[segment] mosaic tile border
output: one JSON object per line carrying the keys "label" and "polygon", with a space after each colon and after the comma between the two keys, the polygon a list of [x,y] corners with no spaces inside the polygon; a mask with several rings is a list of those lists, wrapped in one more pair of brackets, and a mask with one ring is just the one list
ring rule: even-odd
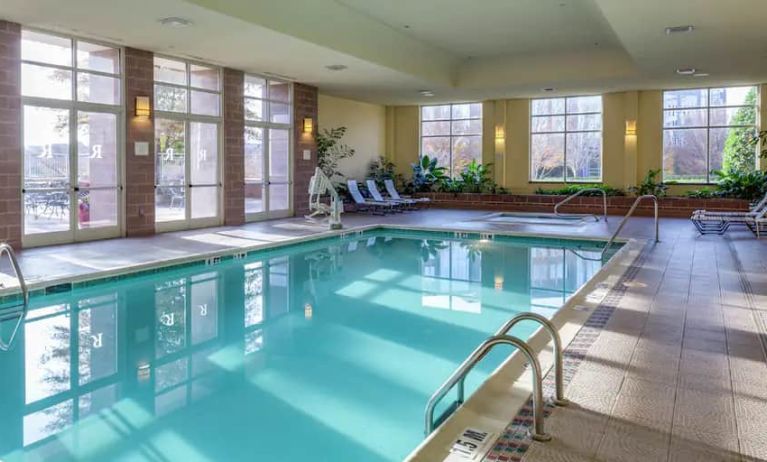
{"label": "mosaic tile border", "polygon": [[[599,336],[628,289],[629,283],[634,280],[647,257],[646,247],[626,271],[589,317],[570,344],[563,351],[563,363],[564,381],[565,387],[569,384],[591,347]],[[532,443],[530,436],[530,430],[533,424],[533,413],[531,398],[519,411],[515,417],[482,460],[484,462],[521,462],[526,452]],[[553,371],[549,371],[543,381],[544,396],[553,396],[555,389],[555,384]],[[544,408],[544,414],[547,418],[556,407],[553,403],[546,401]]]}

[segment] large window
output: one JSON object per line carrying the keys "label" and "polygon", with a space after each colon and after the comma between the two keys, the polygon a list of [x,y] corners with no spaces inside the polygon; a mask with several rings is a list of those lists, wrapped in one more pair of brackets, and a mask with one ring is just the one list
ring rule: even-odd
{"label": "large window", "polygon": [[466,104],[453,104],[433,106],[422,106],[421,111],[421,154],[438,159],[438,165],[446,167],[451,176],[459,175],[472,161],[482,162],[482,103],[468,103]]}
{"label": "large window", "polygon": [[119,234],[120,132],[122,113],[120,48],[31,30],[23,30],[21,45],[21,76],[23,111],[24,164],[23,177],[25,243],[29,245],[65,242],[81,239],[111,237]]}
{"label": "large window", "polygon": [[756,130],[757,87],[753,86],[665,91],[663,95],[663,172],[664,180],[697,183],[709,183],[718,180],[713,171],[750,171],[756,168],[756,147],[749,142]]}
{"label": "large window", "polygon": [[175,229],[187,227],[217,224],[220,216],[219,198],[220,186],[219,159],[221,99],[221,81],[219,68],[162,57],[154,57],[154,75],[156,174],[156,221],[165,229]]}
{"label": "large window", "polygon": [[245,213],[249,220],[268,217],[274,218],[289,215],[291,208],[291,195],[290,181],[292,104],[291,84],[285,82],[267,79],[258,76],[246,75],[244,80],[245,156]]}
{"label": "large window", "polygon": [[584,96],[577,97],[534,99],[531,104],[530,177],[532,181],[583,182],[600,182],[602,177],[602,96]]}

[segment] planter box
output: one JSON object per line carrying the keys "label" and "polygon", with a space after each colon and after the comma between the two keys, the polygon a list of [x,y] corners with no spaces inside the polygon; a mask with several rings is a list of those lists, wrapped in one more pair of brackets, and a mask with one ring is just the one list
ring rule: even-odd
{"label": "planter box", "polygon": [[[565,199],[568,196],[547,195],[477,194],[465,193],[417,193],[415,197],[427,197],[431,199],[431,206],[442,208],[466,208],[493,211],[552,212],[555,204]],[[681,197],[665,197],[659,199],[659,215],[665,217],[680,217],[689,218],[694,210],[702,209],[718,211],[748,211],[750,201],[739,199],[704,199]],[[560,208],[561,213],[603,214],[602,196],[597,197],[577,197]],[[635,200],[635,197],[627,196],[608,197],[608,213],[612,215],[625,215]],[[653,216],[653,201],[642,201],[634,215]]]}

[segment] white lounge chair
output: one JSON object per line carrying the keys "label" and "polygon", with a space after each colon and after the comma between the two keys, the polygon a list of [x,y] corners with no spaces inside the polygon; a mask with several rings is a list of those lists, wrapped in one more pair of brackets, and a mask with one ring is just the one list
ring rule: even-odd
{"label": "white lounge chair", "polygon": [[398,191],[392,179],[385,179],[384,182],[386,190],[390,197],[395,200],[405,200],[412,201],[416,203],[427,203],[432,200],[429,198],[414,198],[407,196],[401,196]]}
{"label": "white lounge chair", "polygon": [[733,212],[719,211],[697,210],[692,213],[691,220],[701,234],[716,234],[723,235],[732,225],[739,225],[746,226],[754,232],[759,237],[765,226],[765,214],[767,214],[767,194],[766,196],[753,206],[747,211]]}
{"label": "white lounge chair", "polygon": [[379,201],[392,203],[396,207],[401,210],[407,208],[411,208],[414,204],[414,202],[405,200],[385,199],[378,189],[376,182],[371,179],[367,179],[366,184],[367,188],[374,200]]}
{"label": "white lounge chair", "polygon": [[347,183],[348,190],[356,206],[358,211],[383,214],[394,211],[394,203],[390,202],[371,200],[365,198],[360,191],[356,180],[350,179]]}

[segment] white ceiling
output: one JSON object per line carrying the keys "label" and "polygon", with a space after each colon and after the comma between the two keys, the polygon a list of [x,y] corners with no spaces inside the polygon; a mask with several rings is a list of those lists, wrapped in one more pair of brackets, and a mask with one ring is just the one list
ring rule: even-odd
{"label": "white ceiling", "polygon": [[[184,56],[254,72],[271,72],[316,85],[325,93],[384,104],[412,104],[428,101],[468,100],[539,95],[543,87],[555,87],[558,94],[589,93],[618,90],[767,82],[767,0],[273,0],[68,0],[64,9],[61,0],[1,0],[0,17],[30,26],[61,31],[172,55]],[[156,19],[175,15],[193,21],[192,27],[176,29],[161,26]],[[675,75],[676,67],[695,67],[711,75],[702,79]],[[696,29],[690,34],[667,36],[665,26],[693,24]],[[330,64],[345,64],[349,69],[335,73],[324,68]],[[419,96],[418,89],[432,89],[437,95],[430,99]]]}

